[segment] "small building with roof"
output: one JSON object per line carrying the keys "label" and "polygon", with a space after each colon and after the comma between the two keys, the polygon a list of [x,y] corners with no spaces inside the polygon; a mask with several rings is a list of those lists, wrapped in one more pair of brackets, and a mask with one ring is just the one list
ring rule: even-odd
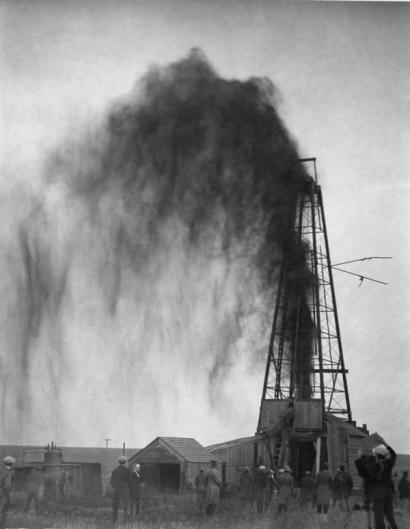
{"label": "small building with roof", "polygon": [[177,493],[194,488],[194,481],[201,468],[205,468],[213,460],[217,459],[210,450],[202,446],[199,442],[192,438],[168,437],[157,437],[144,448],[128,459],[131,465],[140,464],[143,480],[148,490],[154,490],[166,494]]}
{"label": "small building with roof", "polygon": [[15,458],[16,478],[15,486],[16,490],[23,490],[26,477],[32,468],[41,467],[43,474],[44,490],[41,492],[50,495],[55,493],[58,476],[66,468],[70,478],[67,482],[66,491],[67,496],[99,496],[110,491],[110,484],[111,472],[118,464],[118,457],[124,455],[128,458],[135,454],[138,448],[88,447],[58,447],[53,443],[44,446],[34,445],[0,445],[0,462],[5,456],[9,455]]}

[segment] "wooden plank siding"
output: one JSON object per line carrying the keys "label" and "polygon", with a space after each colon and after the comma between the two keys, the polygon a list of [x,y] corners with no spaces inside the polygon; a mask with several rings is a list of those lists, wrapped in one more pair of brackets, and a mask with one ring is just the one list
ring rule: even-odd
{"label": "wooden plank siding", "polygon": [[262,438],[258,437],[248,438],[240,439],[218,445],[208,447],[219,462],[220,466],[224,463],[226,464],[226,481],[229,489],[235,488],[239,486],[239,481],[241,473],[245,467],[254,468],[255,462],[255,454],[257,459],[262,458],[266,466],[270,468],[270,458],[266,444]]}
{"label": "wooden plank siding", "polygon": [[328,415],[327,420],[327,434],[328,456],[329,468],[332,474],[334,475],[338,467],[343,464],[352,477],[355,489],[358,490],[362,488],[362,480],[358,474],[354,462],[357,457],[357,453],[358,449],[363,447],[363,444],[368,436],[360,430],[352,425],[339,419]]}

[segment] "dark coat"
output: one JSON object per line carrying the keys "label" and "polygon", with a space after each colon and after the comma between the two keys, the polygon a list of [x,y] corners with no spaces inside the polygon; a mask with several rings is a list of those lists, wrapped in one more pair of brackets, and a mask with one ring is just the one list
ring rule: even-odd
{"label": "dark coat", "polygon": [[114,493],[123,494],[129,494],[129,487],[130,477],[131,471],[124,465],[120,465],[114,469],[111,476],[111,484],[114,489]]}
{"label": "dark coat", "polygon": [[279,504],[287,504],[293,495],[293,490],[294,484],[292,475],[289,472],[279,474],[278,481],[278,496],[277,500]]}
{"label": "dark coat", "polygon": [[256,490],[263,490],[266,488],[267,484],[268,476],[266,472],[266,470],[262,470],[258,468],[254,470],[253,479],[254,486]]}
{"label": "dark coat", "polygon": [[240,492],[241,498],[245,500],[247,499],[251,499],[253,496],[253,477],[252,473],[249,469],[243,471],[240,477]]}
{"label": "dark coat", "polygon": [[304,498],[309,499],[314,497],[315,493],[316,484],[315,480],[311,477],[309,476],[305,476],[301,481],[301,496]]}
{"label": "dark coat", "polygon": [[352,492],[353,486],[353,481],[349,473],[345,471],[339,471],[336,475],[334,481],[334,491],[337,497],[341,498],[350,496]]}
{"label": "dark coat", "polygon": [[316,504],[329,505],[332,495],[332,489],[333,481],[329,470],[325,469],[320,471],[317,475],[316,480]]}
{"label": "dark coat", "polygon": [[129,487],[131,496],[135,497],[139,497],[141,494],[141,486],[142,482],[140,474],[134,471],[130,473],[129,482]]}
{"label": "dark coat", "polygon": [[365,491],[368,499],[379,500],[394,496],[394,487],[392,477],[392,472],[396,459],[396,454],[392,448],[388,446],[387,447],[390,453],[390,459],[379,460],[374,456],[369,456],[363,455],[355,461],[355,464],[359,474],[365,480]]}

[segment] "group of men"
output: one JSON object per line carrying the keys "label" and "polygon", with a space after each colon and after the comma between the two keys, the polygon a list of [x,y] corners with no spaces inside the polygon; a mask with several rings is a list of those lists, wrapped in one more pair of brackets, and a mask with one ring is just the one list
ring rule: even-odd
{"label": "group of men", "polygon": [[112,472],[110,481],[113,489],[113,522],[117,521],[119,509],[122,505],[125,519],[129,516],[139,516],[141,509],[141,495],[142,483],[139,464],[135,464],[132,470],[128,468],[127,463],[128,459],[124,456],[120,456],[118,460],[119,464]]}
{"label": "group of men", "polygon": [[[271,505],[273,497],[276,496],[277,514],[287,512],[290,500],[295,497],[295,484],[291,468],[286,464],[276,472],[266,467],[261,463],[253,472],[246,466],[240,477],[240,495],[241,499],[249,501],[252,506],[255,501],[257,513],[261,513]],[[316,507],[319,513],[327,513],[332,501],[334,506],[339,501],[341,510],[349,510],[349,504],[348,499],[351,494],[353,485],[352,479],[342,464],[338,469],[334,478],[330,474],[328,466],[325,462],[321,470],[314,480],[310,471],[306,471],[300,483],[300,489],[299,506],[304,508],[310,505]]]}
{"label": "group of men", "polygon": [[[371,455],[364,455],[360,450],[355,464],[359,474],[363,479],[365,499],[365,507],[368,511],[373,507],[376,529],[385,529],[385,517],[392,529],[397,529],[393,511],[394,500],[397,492],[401,501],[410,497],[410,486],[407,470],[398,482],[396,492],[392,472],[396,459],[395,451],[385,443],[372,449]],[[276,495],[277,515],[287,511],[290,500],[295,497],[294,479],[291,468],[287,465],[275,472],[267,467],[260,461],[257,467],[252,471],[246,466],[240,476],[240,498],[252,505],[256,503],[256,512],[261,513],[269,507]],[[352,493],[353,485],[352,478],[341,464],[333,478],[326,462],[314,479],[308,470],[300,482],[299,507],[304,508],[310,505],[326,517],[331,504],[335,506],[338,502],[342,510],[350,510],[349,499]],[[142,483],[139,464],[135,464],[132,470],[127,466],[128,460],[124,455],[118,458],[119,465],[111,473],[111,483],[113,490],[113,522],[117,520],[119,508],[123,508],[125,517],[139,515],[141,510],[141,495]],[[220,497],[222,482],[218,467],[218,462],[214,459],[207,470],[202,468],[195,479],[195,484],[199,512],[213,516]],[[7,512],[11,506],[10,493],[13,486],[15,458],[8,456],[3,459],[4,464],[0,474],[0,529],[5,529]],[[38,490],[42,480],[41,467],[36,467],[30,470],[26,480],[26,498],[24,509],[26,513],[33,499],[37,512],[38,498]],[[67,470],[63,468],[64,480],[59,480],[60,485],[67,480]]]}

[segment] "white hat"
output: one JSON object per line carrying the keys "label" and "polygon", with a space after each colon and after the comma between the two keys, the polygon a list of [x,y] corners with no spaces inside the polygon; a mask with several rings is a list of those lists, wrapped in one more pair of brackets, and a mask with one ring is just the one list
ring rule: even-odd
{"label": "white hat", "polygon": [[11,456],[8,456],[4,457],[3,461],[6,465],[15,464],[16,462],[15,458]]}
{"label": "white hat", "polygon": [[282,468],[280,468],[279,471],[279,473],[283,473],[286,471]]}
{"label": "white hat", "polygon": [[376,446],[372,451],[374,455],[384,458],[388,458],[390,457],[390,453],[386,446],[383,444],[379,444],[381,445]]}
{"label": "white hat", "polygon": [[258,468],[261,470],[265,470],[267,468],[263,465],[260,465]]}

